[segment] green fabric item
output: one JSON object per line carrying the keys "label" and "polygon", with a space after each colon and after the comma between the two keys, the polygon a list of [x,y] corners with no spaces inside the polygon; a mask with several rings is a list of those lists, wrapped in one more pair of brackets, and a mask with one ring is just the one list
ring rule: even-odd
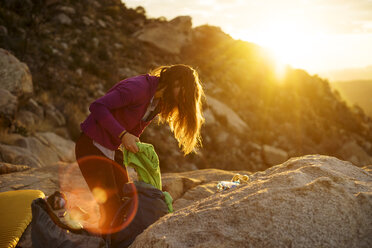
{"label": "green fabric item", "polygon": [[[172,196],[167,191],[163,191],[163,196],[164,194],[165,201],[168,207],[168,212],[170,213],[174,211],[173,208],[172,204],[173,200]],[[139,182],[135,182],[136,186],[138,184],[144,187],[155,188],[153,185],[140,181]]]}
{"label": "green fabric item", "polygon": [[143,181],[152,185],[162,191],[161,176],[159,164],[159,160],[157,155],[152,144],[137,142],[137,145],[139,149],[138,153],[133,153],[123,148],[123,155],[124,165],[132,167],[136,170],[139,181]]}
{"label": "green fabric item", "polygon": [[166,191],[163,191],[164,197],[165,197],[165,201],[168,207],[168,211],[171,212],[175,211],[173,209],[173,208],[172,204],[173,200],[172,196]]}
{"label": "green fabric item", "polygon": [[[123,162],[126,167],[130,166],[136,170],[138,178],[138,180],[149,184],[162,191],[161,174],[159,164],[159,160],[157,155],[152,144],[137,142],[137,145],[139,149],[138,153],[133,153],[123,147]],[[172,202],[173,200],[171,196],[168,192],[163,192],[165,199],[169,212],[173,212]]]}

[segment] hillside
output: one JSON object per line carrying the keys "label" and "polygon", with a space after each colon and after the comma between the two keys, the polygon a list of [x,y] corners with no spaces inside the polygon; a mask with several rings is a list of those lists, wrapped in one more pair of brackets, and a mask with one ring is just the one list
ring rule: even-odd
{"label": "hillside", "polygon": [[[2,73],[10,76],[0,84],[8,100],[1,103],[1,160],[8,163],[18,163],[41,167],[41,162],[36,159],[31,162],[21,154],[10,156],[3,155],[9,151],[25,153],[21,148],[35,147],[35,143],[39,144],[46,132],[52,132],[69,142],[74,142],[80,133],[79,125],[89,113],[88,105],[121,79],[144,73],[159,65],[180,63],[189,64],[198,70],[207,95],[204,106],[206,121],[202,133],[204,147],[196,154],[185,157],[181,154],[169,128],[152,123],[141,137],[142,141],[154,144],[163,171],[184,171],[205,168],[258,171],[286,161],[290,157],[311,154],[331,155],[361,165],[372,164],[372,120],[362,112],[348,107],[344,100],[332,90],[327,80],[309,75],[306,71],[288,68],[285,79],[280,85],[275,77],[274,63],[264,50],[255,44],[233,39],[216,27],[205,25],[193,28],[191,17],[183,16],[171,20],[147,18],[144,8],[129,9],[120,0],[40,1],[1,1],[0,6],[0,40]],[[20,90],[10,87],[10,83],[25,79],[29,88],[22,88],[25,82],[20,82]],[[21,80],[18,76],[20,71],[25,75]],[[49,164],[49,157],[42,164]],[[14,64],[20,65],[14,70]]]}
{"label": "hillside", "polygon": [[372,80],[354,80],[352,81],[347,81],[331,82],[331,86],[338,90],[342,97],[347,100],[348,104],[351,106],[355,105],[359,105],[369,116],[372,116],[372,99],[371,95],[372,91]]}

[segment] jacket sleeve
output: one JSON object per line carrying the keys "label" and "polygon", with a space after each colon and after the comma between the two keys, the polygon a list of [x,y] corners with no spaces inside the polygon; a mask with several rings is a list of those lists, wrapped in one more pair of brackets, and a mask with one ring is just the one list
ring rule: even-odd
{"label": "jacket sleeve", "polygon": [[89,109],[94,119],[98,121],[100,125],[106,129],[109,133],[115,137],[118,137],[125,129],[113,116],[110,111],[115,109],[124,107],[134,103],[139,100],[143,94],[141,88],[132,83],[128,82],[121,85],[111,90],[103,96],[94,101],[90,106]]}

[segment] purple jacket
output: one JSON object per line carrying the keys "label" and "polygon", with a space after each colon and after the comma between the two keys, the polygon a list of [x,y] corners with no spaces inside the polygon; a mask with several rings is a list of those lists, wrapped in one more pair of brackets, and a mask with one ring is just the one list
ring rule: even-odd
{"label": "purple jacket", "polygon": [[84,122],[80,124],[81,129],[84,133],[95,141],[108,149],[115,150],[120,146],[121,141],[118,137],[122,131],[126,130],[130,133],[139,137],[142,133],[144,129],[151,121],[144,122],[142,119],[150,102],[156,91],[159,81],[157,77],[146,74],[126,79],[121,81],[116,84],[103,96],[92,103],[89,108],[90,112],[91,112]]}

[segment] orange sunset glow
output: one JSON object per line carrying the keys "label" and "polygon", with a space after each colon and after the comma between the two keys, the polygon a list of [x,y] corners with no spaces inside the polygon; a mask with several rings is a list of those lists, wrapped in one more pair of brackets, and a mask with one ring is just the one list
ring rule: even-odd
{"label": "orange sunset glow", "polygon": [[222,0],[194,1],[181,2],[168,0],[159,2],[143,0],[122,0],[129,7],[143,6],[151,17],[163,16],[170,19],[179,15],[192,15],[194,27],[203,24],[215,25],[220,27],[234,38],[255,43],[269,50],[276,59],[279,67],[287,64],[295,68],[300,68],[312,73],[328,76],[327,71],[338,70],[345,68],[365,67],[372,64],[372,14],[372,2],[365,0],[360,1],[346,0],[334,1],[328,0],[324,1],[294,0],[277,1],[273,0],[263,1],[246,1],[240,0],[226,1]]}

